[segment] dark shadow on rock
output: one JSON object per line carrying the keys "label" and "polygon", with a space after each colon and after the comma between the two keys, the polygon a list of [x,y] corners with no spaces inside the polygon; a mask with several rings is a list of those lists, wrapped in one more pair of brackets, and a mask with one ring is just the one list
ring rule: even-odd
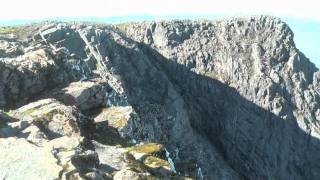
{"label": "dark shadow on rock", "polygon": [[126,139],[120,135],[117,129],[108,125],[107,121],[103,121],[101,122],[95,123],[95,127],[96,127],[94,132],[93,139],[98,142],[105,145],[116,146],[127,147],[131,146],[128,139]]}
{"label": "dark shadow on rock", "polygon": [[30,134],[29,132],[25,133],[21,132],[23,129],[22,130],[16,127],[12,127],[6,126],[8,127],[0,127],[0,138],[19,137],[17,138],[27,138]]}
{"label": "dark shadow on rock", "polygon": [[[61,69],[54,69],[54,67],[45,69],[41,69],[39,73],[37,74],[27,69],[23,69],[23,72],[15,69],[10,72],[10,76],[6,77],[8,78],[0,81],[1,88],[5,102],[5,104],[0,104],[0,108],[3,108],[4,110],[15,109],[22,106],[34,101],[38,100],[42,97],[41,94],[44,94],[50,90],[59,86],[63,87],[67,85],[67,83],[73,81],[77,79],[77,77],[72,77],[65,72],[65,71]],[[2,76],[1,72],[0,76]],[[40,76],[40,72],[42,75]]]}
{"label": "dark shadow on rock", "polygon": [[[193,72],[185,66],[180,64],[173,60],[167,59],[155,50],[144,44],[140,43],[139,47],[143,52],[143,57],[136,50],[127,48],[122,46],[116,42],[112,42],[114,51],[106,51],[102,56],[116,57],[114,59],[110,58],[114,65],[113,67],[116,74],[121,74],[126,93],[131,104],[136,108],[138,105],[137,101],[144,102],[163,103],[167,88],[165,84],[161,84],[162,76],[160,73],[151,69],[145,74],[139,69],[142,63],[138,59],[142,59],[155,66],[157,70],[165,73],[183,98],[186,104],[193,129],[199,134],[210,141],[219,151],[222,156],[229,165],[245,179],[318,179],[320,176],[320,166],[318,162],[320,161],[320,140],[311,136],[300,128],[297,124],[296,119],[292,116],[292,112],[288,112],[289,120],[285,120],[277,116],[271,112],[260,107],[239,94],[235,89],[217,80],[197,74]],[[115,56],[116,53],[121,54],[122,59],[127,59],[126,63]],[[137,76],[146,78],[141,81],[137,82]],[[107,49],[111,49],[111,47],[103,47]],[[132,68],[128,72],[127,68]]]}
{"label": "dark shadow on rock", "polygon": [[[168,98],[168,80],[172,83],[175,89],[182,97],[186,106],[191,125],[194,130],[218,149],[219,153],[229,165],[244,179],[320,179],[320,141],[299,128],[292,112],[287,112],[289,117],[286,121],[268,110],[262,108],[239,94],[236,90],[217,80],[195,73],[185,66],[178,63],[174,60],[166,58],[146,44],[135,42],[122,34],[122,38],[127,42],[131,42],[138,47],[128,48],[123,46],[106,35],[101,34],[97,51],[103,57],[109,57],[113,73],[121,75],[121,80],[130,104],[139,112],[140,105],[156,104],[165,105]],[[23,94],[17,98],[8,98],[10,102],[20,101],[19,98],[28,97],[28,99],[21,101],[19,105],[38,97],[38,92]],[[69,42],[75,47],[83,47],[79,41]],[[58,83],[52,83],[41,90],[45,91],[53,87]],[[204,175],[209,174],[212,169],[204,169]],[[162,132],[169,131],[172,127],[168,125]],[[18,80],[23,80],[24,74],[20,73]],[[167,143],[166,139],[158,139],[162,143]],[[51,75],[47,80],[52,80],[56,78]],[[181,157],[188,160],[196,157]],[[7,85],[3,91],[9,92]],[[198,162],[198,164],[215,162]],[[106,143],[113,143],[101,140],[97,140]],[[113,133],[117,130],[108,129]],[[68,42],[65,46],[71,46]],[[34,73],[31,77],[37,77]],[[10,97],[10,93],[4,96]],[[189,148],[183,151],[191,151]],[[163,119],[159,118],[160,124]],[[181,138],[182,142],[187,140]]]}
{"label": "dark shadow on rock", "polygon": [[[26,138],[28,137],[30,133],[22,133],[23,130],[27,127],[27,123],[25,122],[21,122],[21,128],[17,127],[14,127],[8,126],[8,123],[16,122],[19,121],[19,120],[4,113],[0,112],[0,138],[16,137],[21,138]],[[22,124],[23,123],[25,124]]]}
{"label": "dark shadow on rock", "polygon": [[106,164],[100,164],[98,168],[102,171],[107,173],[111,174],[116,171],[118,171],[116,169]]}

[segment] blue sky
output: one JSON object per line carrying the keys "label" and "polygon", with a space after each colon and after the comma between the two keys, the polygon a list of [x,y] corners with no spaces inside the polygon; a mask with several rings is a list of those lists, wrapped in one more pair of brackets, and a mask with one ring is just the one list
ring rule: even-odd
{"label": "blue sky", "polygon": [[316,64],[317,67],[320,68],[320,21],[315,20],[311,20],[298,18],[294,18],[286,17],[287,18],[282,18],[290,27],[293,30],[294,34],[294,40],[297,48],[305,54],[310,60],[311,61]]}

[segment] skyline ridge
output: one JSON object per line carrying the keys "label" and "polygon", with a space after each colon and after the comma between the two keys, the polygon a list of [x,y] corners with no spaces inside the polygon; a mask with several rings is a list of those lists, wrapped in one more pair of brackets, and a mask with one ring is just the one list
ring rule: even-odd
{"label": "skyline ridge", "polygon": [[[83,21],[88,22],[109,23],[111,24],[133,22],[159,20],[187,19],[195,20],[199,19],[216,20],[228,18],[239,17],[246,17],[250,15],[243,15],[236,16],[229,14],[193,14],[161,15],[157,16],[149,14],[136,14],[138,15],[122,16],[100,17],[93,16],[83,17],[65,17],[59,16],[51,18],[35,19],[0,20],[0,26],[10,26],[28,24],[33,23],[37,23],[45,21],[68,21],[66,22],[74,21],[79,22]],[[294,39],[296,43],[297,48],[304,52],[307,57],[319,68],[320,66],[320,58],[319,54],[320,50],[320,46],[318,46],[318,42],[320,42],[320,20],[315,19],[311,19],[300,17],[296,17],[267,15],[268,16],[272,16],[280,18],[283,21],[287,23],[294,33]],[[256,15],[252,15],[250,16],[259,16],[258,14]]]}

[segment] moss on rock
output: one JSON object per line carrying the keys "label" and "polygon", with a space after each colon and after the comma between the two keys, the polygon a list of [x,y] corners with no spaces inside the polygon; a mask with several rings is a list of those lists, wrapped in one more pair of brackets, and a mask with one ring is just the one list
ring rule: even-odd
{"label": "moss on rock", "polygon": [[170,169],[169,164],[167,161],[154,156],[148,156],[144,159],[143,163],[148,166],[154,168],[163,167],[169,169]]}
{"label": "moss on rock", "polygon": [[135,159],[133,155],[128,152],[127,151],[124,155],[124,158],[126,162],[128,167],[133,170],[137,172],[147,172],[149,168],[144,163],[140,161]]}
{"label": "moss on rock", "polygon": [[128,148],[128,151],[131,152],[143,153],[153,155],[151,154],[155,154],[163,150],[164,146],[162,144],[154,143],[146,143],[148,144],[144,144],[138,145]]}
{"label": "moss on rock", "polygon": [[118,129],[124,127],[127,123],[130,117],[130,113],[132,113],[132,107],[130,106],[126,106],[128,107],[114,107],[104,108],[102,111],[101,115],[100,115],[96,118],[100,120],[107,120],[110,125],[111,126]]}

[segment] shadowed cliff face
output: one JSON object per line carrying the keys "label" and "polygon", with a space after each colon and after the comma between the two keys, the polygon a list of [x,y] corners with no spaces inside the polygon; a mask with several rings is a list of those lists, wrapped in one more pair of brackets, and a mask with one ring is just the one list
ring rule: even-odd
{"label": "shadowed cliff face", "polygon": [[[320,177],[320,153],[319,131],[320,111],[319,106],[320,72],[294,45],[293,34],[287,25],[279,20],[271,17],[261,17],[230,19],[218,21],[175,21],[120,24],[116,26],[98,25],[73,25],[63,24],[37,25],[34,32],[29,32],[29,41],[25,42],[16,39],[3,41],[6,48],[1,55],[0,67],[1,71],[0,82],[0,106],[5,109],[16,107],[44,98],[55,98],[68,105],[75,105],[87,116],[104,112],[98,109],[107,107],[108,117],[118,115],[109,108],[133,107],[128,121],[114,124],[122,137],[138,142],[156,142],[164,144],[170,153],[176,170],[182,174],[199,179],[316,179]],[[91,127],[91,131],[82,134],[89,134],[95,132]]]}

